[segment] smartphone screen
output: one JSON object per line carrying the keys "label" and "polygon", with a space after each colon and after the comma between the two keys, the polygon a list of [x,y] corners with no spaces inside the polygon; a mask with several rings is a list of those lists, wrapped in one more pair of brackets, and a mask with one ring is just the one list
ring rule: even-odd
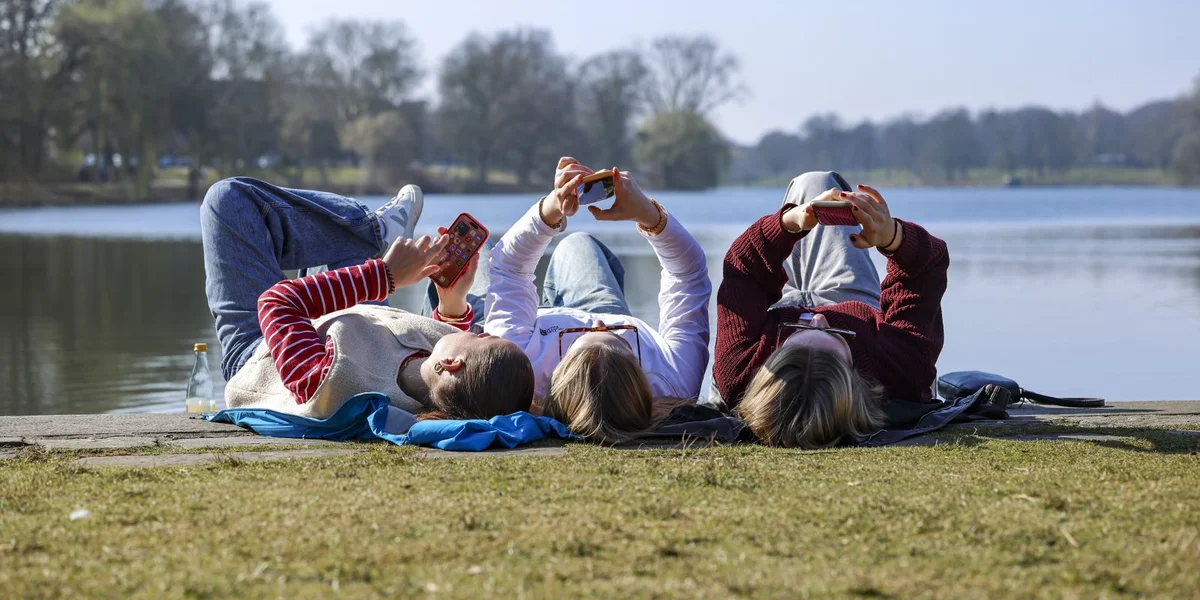
{"label": "smartphone screen", "polygon": [[590,181],[579,184],[577,191],[580,205],[587,205],[596,203],[604,200],[614,195],[615,191],[611,174],[606,178],[601,179],[594,181]]}
{"label": "smartphone screen", "polygon": [[449,287],[454,284],[464,271],[469,260],[476,254],[486,241],[488,237],[488,230],[475,219],[466,213],[462,213],[446,231],[450,239],[439,261],[442,270],[430,277],[441,287]]}

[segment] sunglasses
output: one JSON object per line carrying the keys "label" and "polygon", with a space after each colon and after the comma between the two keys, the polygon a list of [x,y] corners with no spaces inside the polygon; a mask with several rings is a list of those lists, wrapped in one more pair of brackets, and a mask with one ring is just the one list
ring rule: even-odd
{"label": "sunglasses", "polygon": [[564,354],[564,337],[569,334],[597,332],[609,332],[625,330],[631,330],[635,332],[636,347],[639,364],[641,364],[641,356],[640,335],[638,335],[638,328],[633,325],[616,325],[612,326],[583,327],[562,329],[558,333],[559,356],[561,361]]}
{"label": "sunglasses", "polygon": [[853,341],[856,336],[856,332],[851,330],[831,328],[821,328],[810,325],[808,322],[798,322],[794,323],[781,323],[778,328],[777,337],[777,344],[781,344],[797,330],[815,330],[838,335],[848,342]]}

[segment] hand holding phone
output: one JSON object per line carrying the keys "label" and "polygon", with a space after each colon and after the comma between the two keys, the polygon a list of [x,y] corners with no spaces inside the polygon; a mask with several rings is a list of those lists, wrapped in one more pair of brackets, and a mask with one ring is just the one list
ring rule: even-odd
{"label": "hand holding phone", "polygon": [[440,287],[449,288],[467,271],[467,267],[473,257],[477,254],[488,238],[490,232],[477,220],[466,212],[460,214],[445,232],[449,239],[437,261],[440,270],[429,277]]}

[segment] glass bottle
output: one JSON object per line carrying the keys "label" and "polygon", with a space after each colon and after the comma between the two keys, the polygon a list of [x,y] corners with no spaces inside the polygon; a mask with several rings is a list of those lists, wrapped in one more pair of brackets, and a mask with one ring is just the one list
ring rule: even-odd
{"label": "glass bottle", "polygon": [[216,413],[216,404],[214,396],[212,378],[207,359],[207,345],[203,343],[196,343],[193,348],[195,357],[194,365],[188,383],[186,397],[186,408],[188,413]]}

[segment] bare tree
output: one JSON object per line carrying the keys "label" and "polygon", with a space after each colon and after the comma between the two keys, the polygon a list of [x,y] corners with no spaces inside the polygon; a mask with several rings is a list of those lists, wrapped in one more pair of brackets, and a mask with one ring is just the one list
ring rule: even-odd
{"label": "bare tree", "polygon": [[590,58],[578,67],[577,75],[580,109],[580,124],[587,138],[587,151],[582,153],[590,163],[601,167],[630,165],[633,157],[633,140],[632,121],[642,108],[648,71],[640,55],[631,50],[616,50]]}
{"label": "bare tree", "polygon": [[740,64],[735,55],[722,51],[713,37],[702,35],[693,37],[667,36],[656,39],[644,53],[644,58],[650,74],[646,97],[655,112],[666,110],[680,110],[693,112],[703,115],[726,103],[739,99],[746,93],[746,88],[738,79]]}
{"label": "bare tree", "polygon": [[504,161],[514,169],[524,184],[536,167],[569,145],[566,141],[573,136],[574,105],[572,85],[564,58],[555,51],[549,32],[542,30],[513,30],[489,38],[474,34],[452,51],[443,64],[439,80],[440,99],[439,122],[446,146],[454,154],[464,158],[475,171],[476,186],[486,186],[488,171]]}
{"label": "bare tree", "polygon": [[309,84],[324,89],[327,93],[326,100],[336,103],[341,124],[349,123],[361,117],[395,109],[413,94],[423,75],[419,68],[415,41],[409,35],[403,22],[381,22],[346,20],[334,20],[315,32],[310,39],[304,56]]}

